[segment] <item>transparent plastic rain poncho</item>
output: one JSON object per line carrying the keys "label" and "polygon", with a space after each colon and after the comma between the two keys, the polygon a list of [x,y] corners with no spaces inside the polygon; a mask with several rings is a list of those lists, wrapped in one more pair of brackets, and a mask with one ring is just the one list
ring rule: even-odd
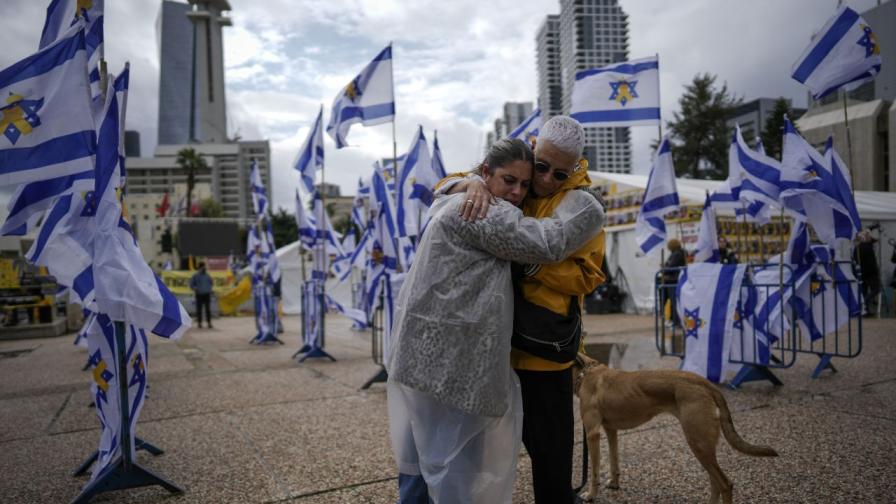
{"label": "transparent plastic rain poncho", "polygon": [[432,498],[437,502],[509,502],[520,444],[522,412],[519,384],[509,362],[513,312],[513,293],[509,261],[525,263],[551,263],[561,261],[597,234],[603,225],[603,210],[594,197],[583,191],[571,191],[557,208],[552,219],[525,218],[519,209],[502,200],[489,208],[487,218],[469,223],[460,218],[459,207],[467,201],[462,193],[438,198],[430,210],[431,218],[396,303],[392,350],[388,359],[390,428],[399,470],[406,474],[424,474]]}

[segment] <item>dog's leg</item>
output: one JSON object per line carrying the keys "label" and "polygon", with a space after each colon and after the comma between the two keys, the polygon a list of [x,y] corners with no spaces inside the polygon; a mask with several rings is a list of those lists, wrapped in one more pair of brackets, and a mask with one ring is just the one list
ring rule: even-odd
{"label": "dog's leg", "polygon": [[597,499],[600,476],[600,433],[602,420],[600,416],[592,411],[583,411],[582,415],[582,419],[586,434],[586,441],[589,454],[590,464],[589,488],[588,493],[581,497],[586,502],[593,502]]}
{"label": "dog's leg", "polygon": [[720,431],[720,427],[716,405],[708,395],[705,400],[693,401],[680,408],[678,417],[688,443],[695,456],[707,472],[709,476],[711,485],[711,495],[709,503],[713,504],[717,503],[720,495],[724,504],[732,504],[732,485],[719,466],[716,455],[716,449]]}
{"label": "dog's leg", "polygon": [[619,489],[619,466],[618,443],[617,430],[605,428],[605,432],[607,437],[609,450],[610,474],[607,485],[607,489]]}

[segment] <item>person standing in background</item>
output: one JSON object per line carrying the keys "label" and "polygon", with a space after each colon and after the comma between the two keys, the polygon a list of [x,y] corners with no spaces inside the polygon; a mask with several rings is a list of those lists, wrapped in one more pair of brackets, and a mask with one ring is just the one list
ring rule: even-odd
{"label": "person standing in background", "polygon": [[201,261],[198,271],[190,278],[190,288],[195,292],[198,327],[202,329],[202,315],[204,306],[209,329],[213,328],[211,318],[210,304],[213,287],[213,283],[212,279],[206,270],[205,263]]}

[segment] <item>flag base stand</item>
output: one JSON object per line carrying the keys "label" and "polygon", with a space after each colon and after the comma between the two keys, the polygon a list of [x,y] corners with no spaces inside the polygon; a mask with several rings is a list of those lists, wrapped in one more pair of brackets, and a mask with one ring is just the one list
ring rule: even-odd
{"label": "flag base stand", "polygon": [[270,343],[278,343],[284,345],[285,343],[272,333],[262,336],[257,336],[250,341],[251,345],[252,344],[262,345]]}
{"label": "flag base stand", "polygon": [[[144,450],[152,455],[157,456],[165,453],[163,450],[145,441],[138,437],[135,437],[135,446],[136,450]],[[94,451],[73,473],[73,477],[76,477],[84,475],[93,463],[97,460],[99,453],[98,451]]]}
{"label": "flag base stand", "polygon": [[304,344],[301,348],[292,355],[291,359],[294,359],[301,354],[309,352],[312,348],[309,344]]}
{"label": "flag base stand", "polygon": [[373,376],[369,379],[365,383],[359,390],[366,390],[370,388],[374,383],[385,383],[388,378],[388,374],[384,366],[381,366],[378,372]]}
{"label": "flag base stand", "polygon": [[[115,351],[117,378],[119,389],[120,429],[120,453],[102,472],[97,478],[86,485],[70,504],[85,504],[98,494],[111,491],[158,485],[175,494],[184,493],[183,489],[172,483],[132,460],[131,443],[131,426],[126,356],[125,349],[125,323],[121,321],[114,321]],[[139,448],[141,443],[148,452],[155,454],[162,453],[157,447],[135,438],[134,445]],[[88,459],[92,464],[93,460]]]}
{"label": "flag base stand", "polygon": [[119,456],[97,479],[88,484],[76,498],[70,504],[85,504],[98,494],[111,491],[158,485],[164,488],[174,495],[184,493],[183,489],[151,471],[130,460],[130,457]]}
{"label": "flag base stand", "polygon": [[784,384],[777,377],[768,367],[749,364],[744,364],[735,377],[729,383],[728,387],[733,390],[737,389],[744,383],[754,381],[760,381],[767,380],[776,386],[780,386]]}
{"label": "flag base stand", "polygon": [[816,367],[812,374],[812,379],[818,379],[822,372],[829,369],[832,373],[838,373],[837,369],[833,365],[831,361],[833,356],[829,354],[816,354],[820,359],[820,361]]}
{"label": "flag base stand", "polygon": [[336,362],[336,359],[333,357],[322,348],[317,346],[314,346],[309,349],[302,358],[298,361],[299,363],[303,362],[307,359],[312,358],[329,358],[332,362]]}

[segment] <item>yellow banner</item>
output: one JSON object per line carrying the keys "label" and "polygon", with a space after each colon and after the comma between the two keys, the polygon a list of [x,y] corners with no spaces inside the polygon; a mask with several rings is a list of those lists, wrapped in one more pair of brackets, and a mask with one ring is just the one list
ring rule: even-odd
{"label": "yellow banner", "polygon": [[7,289],[14,289],[20,287],[18,272],[15,267],[15,263],[13,259],[0,259],[0,288]]}
{"label": "yellow banner", "polygon": [[[185,271],[163,271],[160,276],[165,285],[176,295],[188,295],[193,293],[189,286],[191,277],[197,272]],[[211,276],[213,283],[213,291],[216,296],[233,287],[233,275],[228,271],[208,271],[207,273]]]}

